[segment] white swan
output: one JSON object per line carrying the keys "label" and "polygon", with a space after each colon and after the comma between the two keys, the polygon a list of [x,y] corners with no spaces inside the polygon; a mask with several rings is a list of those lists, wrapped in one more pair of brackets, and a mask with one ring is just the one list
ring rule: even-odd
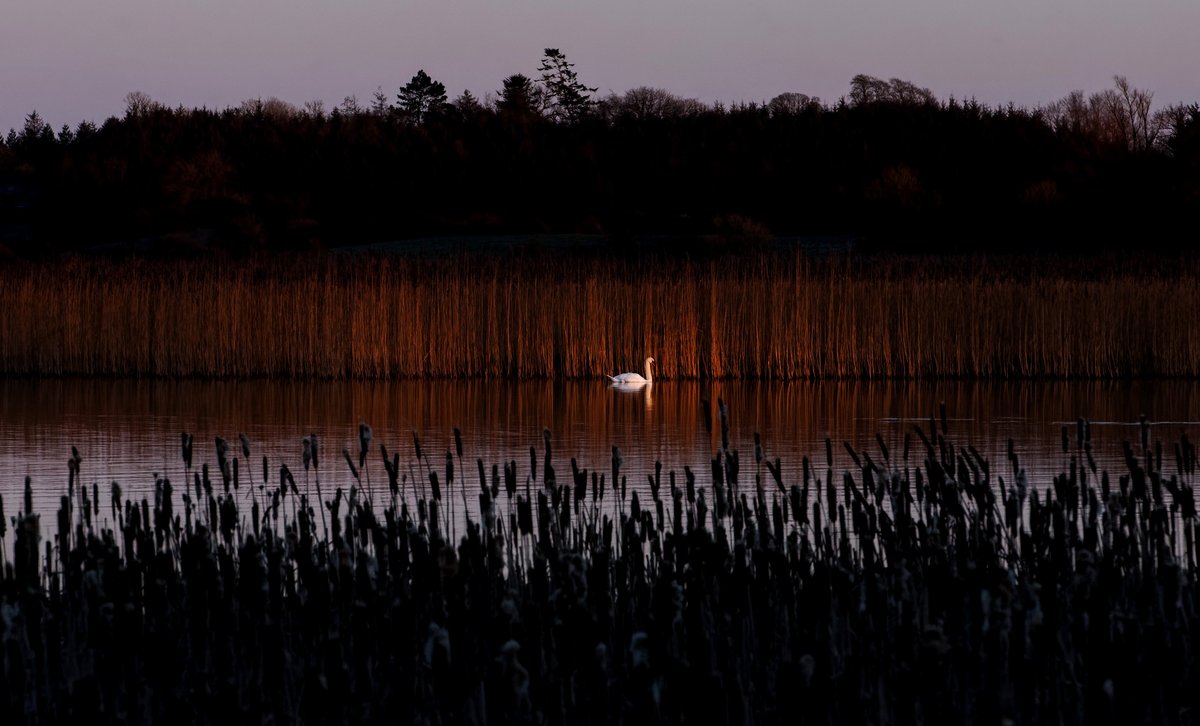
{"label": "white swan", "polygon": [[656,361],[651,356],[645,359],[644,366],[645,376],[629,372],[620,374],[616,376],[608,376],[613,385],[636,386],[651,384],[653,380],[651,365]]}

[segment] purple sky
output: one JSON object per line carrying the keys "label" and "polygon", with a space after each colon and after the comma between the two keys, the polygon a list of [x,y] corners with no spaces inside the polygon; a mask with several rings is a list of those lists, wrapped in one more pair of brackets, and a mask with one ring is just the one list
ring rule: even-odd
{"label": "purple sky", "polygon": [[652,0],[80,0],[6,0],[0,10],[0,130],[19,125],[33,108],[56,127],[121,114],[124,94],[138,89],[169,105],[225,107],[252,97],[276,96],[297,104],[320,98],[329,108],[351,93],[365,103],[378,85],[391,97],[421,67],[446,85],[452,98],[466,87],[481,97],[512,72],[534,75],[544,46],[560,47],[575,64],[581,80],[605,93],[648,84],[707,101],[765,100],[783,91],[800,91],[831,100],[845,94],[855,73],[903,78],[931,88],[939,97],[975,97],[989,103],[1041,104],[1077,88],[1092,91],[1109,86],[1113,73],[1125,74],[1135,86],[1154,90],[1156,104],[1200,100],[1200,0]]}

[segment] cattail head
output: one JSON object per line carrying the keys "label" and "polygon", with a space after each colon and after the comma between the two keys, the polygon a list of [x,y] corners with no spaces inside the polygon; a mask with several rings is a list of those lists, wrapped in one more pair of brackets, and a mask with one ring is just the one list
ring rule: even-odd
{"label": "cattail head", "polygon": [[346,462],[351,471],[352,474],[357,481],[359,478],[359,473],[357,467],[356,467],[347,446],[343,450],[343,454]]}
{"label": "cattail head", "polygon": [[360,444],[359,465],[361,467],[365,465],[367,455],[371,443],[373,439],[373,432],[371,427],[363,421],[359,427],[359,440]]}
{"label": "cattail head", "polygon": [[458,427],[454,427],[453,432],[455,444],[455,454],[461,459],[463,455],[463,450],[461,432]]}
{"label": "cattail head", "polygon": [[248,437],[245,433],[239,433],[239,437],[241,445],[242,452],[244,457],[248,459],[250,456],[250,445]]}
{"label": "cattail head", "polygon": [[186,468],[190,469],[192,465],[192,436],[186,432],[181,434],[181,453]]}
{"label": "cattail head", "polygon": [[307,472],[309,470],[312,462],[312,443],[310,437],[304,437],[302,440],[302,460],[304,468]]}

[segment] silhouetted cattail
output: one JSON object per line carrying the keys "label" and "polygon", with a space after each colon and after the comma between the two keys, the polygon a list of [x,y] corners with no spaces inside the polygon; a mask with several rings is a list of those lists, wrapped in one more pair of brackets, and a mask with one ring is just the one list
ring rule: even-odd
{"label": "silhouetted cattail", "polygon": [[192,436],[186,432],[181,434],[181,454],[186,468],[190,469],[192,465]]}
{"label": "silhouetted cattail", "polygon": [[373,432],[371,427],[363,421],[359,427],[359,440],[360,444],[359,461],[359,468],[365,466],[366,460],[370,445],[373,439]]}
{"label": "silhouetted cattail", "polygon": [[343,452],[344,458],[353,476],[356,480],[360,480],[360,477],[358,469],[355,465],[350,453],[348,447],[344,447]]}

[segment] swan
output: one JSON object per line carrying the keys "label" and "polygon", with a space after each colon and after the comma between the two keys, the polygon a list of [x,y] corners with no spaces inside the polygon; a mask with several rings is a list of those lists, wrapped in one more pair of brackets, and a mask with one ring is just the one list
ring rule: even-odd
{"label": "swan", "polygon": [[644,366],[645,375],[629,372],[620,374],[616,376],[608,376],[613,385],[630,385],[637,386],[651,384],[653,380],[651,365],[655,362],[655,358],[649,357],[645,359]]}

